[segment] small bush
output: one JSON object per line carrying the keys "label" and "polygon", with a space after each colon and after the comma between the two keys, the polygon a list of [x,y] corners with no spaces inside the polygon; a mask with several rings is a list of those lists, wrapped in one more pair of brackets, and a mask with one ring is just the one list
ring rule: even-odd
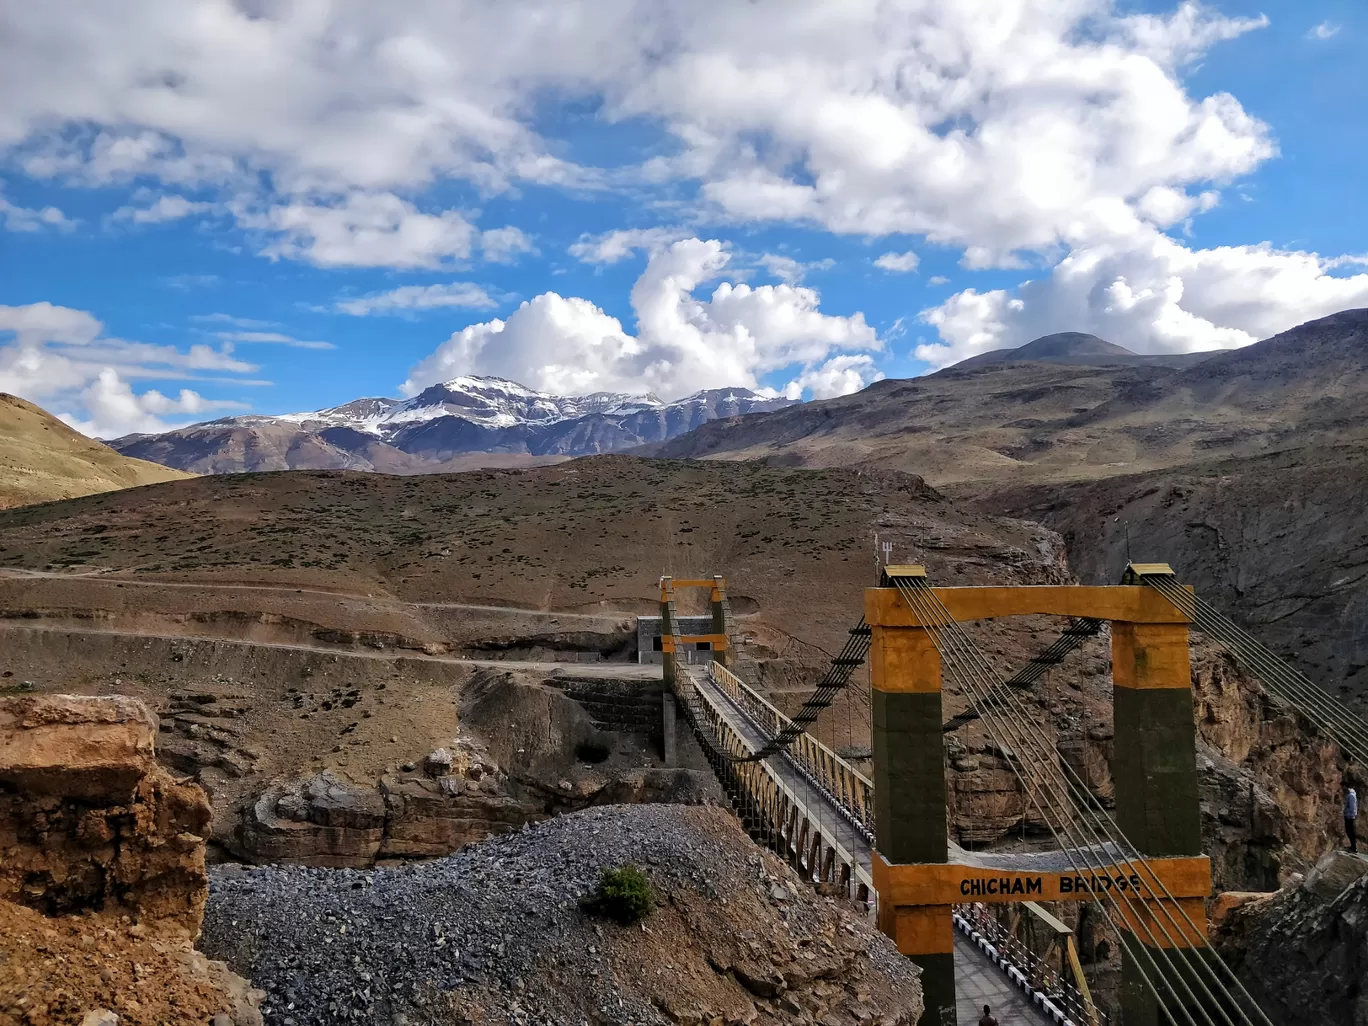
{"label": "small bush", "polygon": [[654,896],[649,881],[636,865],[625,864],[613,869],[604,869],[596,893],[581,900],[581,906],[587,913],[612,919],[624,925],[632,925],[644,919],[651,911],[654,905]]}

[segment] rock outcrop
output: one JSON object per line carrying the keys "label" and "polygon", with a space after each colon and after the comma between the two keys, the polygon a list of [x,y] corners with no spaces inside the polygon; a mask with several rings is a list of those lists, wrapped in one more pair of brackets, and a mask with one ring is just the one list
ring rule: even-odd
{"label": "rock outcrop", "polygon": [[1260,1005],[1279,1026],[1368,1026],[1368,994],[1362,987],[1368,975],[1368,857],[1334,851],[1322,857],[1304,877],[1295,877],[1277,895],[1255,898],[1240,896],[1217,920],[1215,935],[1218,947]]}
{"label": "rock outcrop", "polygon": [[422,858],[448,854],[470,843],[546,817],[540,803],[524,801],[506,793],[494,774],[469,776],[470,769],[459,775],[408,772],[386,775],[373,783],[352,783],[325,769],[311,778],[282,781],[269,788],[245,809],[232,843],[234,854],[254,863],[291,862],[305,865],[362,868],[388,858]]}
{"label": "rock outcrop", "polygon": [[261,1021],[246,983],[194,951],[208,892],[204,853],[211,808],[201,788],[176,780],[155,761],[156,718],[137,700],[119,696],[29,695],[0,699],[0,967],[0,1024],[74,1023],[97,1011],[127,1023],[207,1022],[217,1014],[238,1026],[259,1026]]}
{"label": "rock outcrop", "polygon": [[1197,719],[1204,848],[1212,857],[1214,882],[1219,890],[1276,890],[1292,873],[1304,871],[1333,846],[1339,834],[1340,799],[1343,786],[1339,747],[1303,718],[1274,702],[1256,681],[1243,673],[1229,655],[1200,643],[1194,647],[1193,682]]}
{"label": "rock outcrop", "polygon": [[0,899],[54,914],[77,910],[118,911],[177,924],[192,938],[197,931],[207,890],[203,843],[210,823],[209,804],[200,788],[179,784],[154,761],[157,721],[141,702],[121,697],[33,696],[14,697],[0,704],[0,864]]}

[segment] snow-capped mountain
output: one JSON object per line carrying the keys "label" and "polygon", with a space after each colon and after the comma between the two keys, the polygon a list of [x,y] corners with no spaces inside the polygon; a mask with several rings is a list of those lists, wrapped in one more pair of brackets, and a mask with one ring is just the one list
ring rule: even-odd
{"label": "snow-capped mountain", "polygon": [[406,474],[544,460],[615,451],[673,438],[713,419],[779,408],[791,401],[766,398],[743,388],[706,390],[670,403],[648,394],[596,393],[580,396],[553,396],[501,378],[460,377],[432,386],[410,399],[364,397],[330,409],[281,415],[232,417],[193,425],[163,433],[125,436],[108,443],[122,453],[200,474],[295,469],[353,469]]}

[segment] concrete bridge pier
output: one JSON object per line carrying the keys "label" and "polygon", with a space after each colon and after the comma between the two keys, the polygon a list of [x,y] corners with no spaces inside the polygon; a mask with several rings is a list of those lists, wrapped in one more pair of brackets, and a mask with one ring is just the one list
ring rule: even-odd
{"label": "concrete bridge pier", "polygon": [[[872,632],[871,664],[876,851],[889,864],[945,864],[949,860],[942,726],[941,662],[939,653],[926,627],[908,626],[897,589],[883,588],[866,592],[866,620]],[[921,967],[925,1009],[919,1026],[956,1026],[953,905],[900,905],[885,899],[879,905],[879,929],[894,940],[898,949]]]}
{"label": "concrete bridge pier", "polygon": [[662,692],[663,730],[662,759],[666,767],[675,768],[678,764],[676,724],[677,716],[676,699],[673,690],[667,689]]}
{"label": "concrete bridge pier", "polygon": [[[1188,624],[1112,623],[1115,733],[1114,773],[1117,824],[1143,855],[1157,857],[1202,856],[1193,697],[1191,690]],[[1133,955],[1123,944],[1121,1002],[1125,1026],[1168,1026],[1168,1020],[1145,985],[1140,970],[1153,974],[1151,959],[1167,969],[1164,954],[1153,945],[1150,934],[1156,935],[1172,960],[1200,958],[1208,939],[1203,898],[1178,898],[1195,931],[1180,914],[1172,914],[1176,924],[1147,901],[1148,930],[1136,923],[1132,938],[1146,949]]]}

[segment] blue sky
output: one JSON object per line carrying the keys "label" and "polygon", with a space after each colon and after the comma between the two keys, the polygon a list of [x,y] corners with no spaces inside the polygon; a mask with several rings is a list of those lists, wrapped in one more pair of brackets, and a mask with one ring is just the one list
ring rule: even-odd
{"label": "blue sky", "polygon": [[606,2],[545,34],[523,28],[538,0],[501,6],[416,4],[399,20],[341,2],[305,19],[300,6],[276,0],[136,0],[113,22],[104,7],[0,4],[0,84],[15,110],[0,116],[0,384],[102,437],[244,412],[273,413],[320,408],[370,394],[398,395],[459,373],[498,373],[550,391],[651,390],[670,398],[704,386],[743,385],[808,397],[832,395],[1059,330],[1088,330],[1143,352],[1237,346],[1368,299],[1362,170],[1368,158],[1364,8],[1349,2],[1192,5],[1077,3],[1067,18],[1048,0],[968,0],[954,8],[908,0],[896,19],[833,3],[788,4],[794,26],[777,29],[773,4]]}

